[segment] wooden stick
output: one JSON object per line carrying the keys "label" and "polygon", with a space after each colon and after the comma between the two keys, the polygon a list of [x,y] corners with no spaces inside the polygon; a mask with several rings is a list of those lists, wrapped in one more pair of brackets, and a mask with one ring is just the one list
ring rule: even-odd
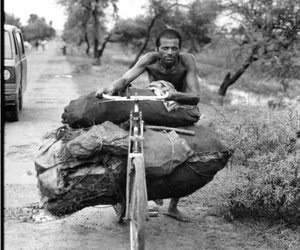
{"label": "wooden stick", "polygon": [[174,130],[174,131],[182,134],[191,135],[195,135],[195,131],[188,130],[176,128],[171,127],[159,126],[149,125],[145,125],[146,129],[161,130],[165,130],[169,131]]}

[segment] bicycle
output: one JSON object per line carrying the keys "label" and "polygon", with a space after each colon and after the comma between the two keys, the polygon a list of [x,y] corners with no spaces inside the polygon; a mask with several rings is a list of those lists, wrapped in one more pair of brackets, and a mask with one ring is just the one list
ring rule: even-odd
{"label": "bicycle", "polygon": [[123,222],[123,214],[125,220],[130,222],[130,243],[131,249],[145,249],[145,223],[148,216],[148,202],[145,171],[143,143],[144,122],[142,118],[142,112],[139,101],[162,101],[169,95],[159,96],[130,96],[128,95],[124,97],[107,95],[103,93],[103,98],[113,101],[128,101],[135,102],[129,116],[129,134],[128,157],[127,165],[126,186],[126,202],[125,207],[123,203],[118,204],[116,209],[119,210],[119,222]]}

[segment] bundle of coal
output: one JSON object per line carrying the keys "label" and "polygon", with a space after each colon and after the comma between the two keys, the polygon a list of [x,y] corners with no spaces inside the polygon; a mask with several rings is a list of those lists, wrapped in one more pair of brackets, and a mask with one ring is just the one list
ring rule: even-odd
{"label": "bundle of coal", "polygon": [[[88,206],[103,204],[115,204],[124,200],[126,191],[125,184],[127,158],[126,154],[116,155],[106,150],[104,154],[93,154],[83,159],[70,156],[69,161],[64,163],[60,162],[56,165],[48,168],[40,166],[41,161],[37,160],[36,163],[38,175],[38,185],[47,210],[56,215],[62,215],[72,213]],[[149,200],[158,199],[182,197],[190,194],[202,187],[212,180],[215,174],[226,166],[228,160],[232,153],[221,141],[218,135],[211,129],[201,126],[195,127],[184,127],[186,129],[195,131],[195,136],[180,135],[181,143],[187,142],[190,147],[184,146],[187,150],[184,154],[184,160],[177,160],[176,165],[172,170],[165,171],[160,169],[170,169],[170,160],[174,155],[166,161],[154,160],[152,164],[160,164],[164,167],[153,167],[150,172],[154,170],[156,174],[152,175],[146,174],[147,182],[148,196]],[[145,147],[149,147],[148,154],[145,154],[145,158],[151,155],[151,148],[155,147],[157,151],[152,154],[155,157],[158,151],[165,151],[157,147],[157,143],[147,144],[147,136],[145,142]],[[166,133],[149,130],[144,133],[148,134],[148,138],[158,138]],[[58,144],[65,145],[71,141],[66,141],[65,135],[58,140],[60,141],[52,144],[56,150],[60,151]],[[44,153],[51,149],[51,147],[44,146]],[[71,140],[78,138],[71,135]],[[146,158],[146,169],[149,164]],[[172,152],[168,149],[171,152],[164,155],[163,158]],[[49,140],[47,144],[51,144]]]}
{"label": "bundle of coal", "polygon": [[194,153],[192,156],[183,163],[175,168],[169,175],[163,176],[156,178],[147,178],[147,183],[148,199],[150,200],[172,198],[180,198],[191,194],[204,186],[212,180],[218,171],[222,170],[226,165],[229,159],[233,155],[233,150],[228,148],[222,141],[219,135],[211,129],[204,126],[199,125],[195,126],[184,127],[185,130],[190,130],[195,132],[195,136],[181,134],[180,137],[186,140],[189,146],[193,149]]}
{"label": "bundle of coal", "polygon": [[[128,120],[130,112],[133,107],[133,103],[129,102],[113,102],[102,99],[95,98],[95,92],[89,93],[91,94],[81,96],[76,99],[71,101],[69,105],[66,106],[62,115],[62,122],[74,128],[80,128],[89,127],[95,124],[100,124],[106,121],[110,121],[116,124],[120,124]],[[143,119],[146,124],[176,127],[192,125],[198,121],[200,116],[200,113],[197,105],[189,106],[184,105],[180,106],[176,110],[168,111],[162,102],[152,101],[140,101],[141,109],[143,112]],[[143,89],[129,88],[130,95],[154,96],[154,94],[150,89]],[[120,94],[124,96],[125,92]]]}
{"label": "bundle of coal", "polygon": [[123,191],[125,186],[126,166],[127,158],[110,156],[97,163],[84,164],[74,168],[61,169],[57,166],[54,167],[44,172],[38,176],[38,187],[40,191],[41,199],[46,209],[54,215],[59,216],[73,213],[86,207],[102,204],[103,205],[109,204],[110,205],[122,201],[124,196]]}

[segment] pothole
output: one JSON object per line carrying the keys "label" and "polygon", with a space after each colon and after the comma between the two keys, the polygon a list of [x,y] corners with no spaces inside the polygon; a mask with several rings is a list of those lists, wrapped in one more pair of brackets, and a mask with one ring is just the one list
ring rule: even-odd
{"label": "pothole", "polygon": [[34,144],[27,145],[29,144],[21,145],[16,145],[9,147],[5,155],[13,159],[31,159],[35,157],[36,155],[38,145],[35,142]]}

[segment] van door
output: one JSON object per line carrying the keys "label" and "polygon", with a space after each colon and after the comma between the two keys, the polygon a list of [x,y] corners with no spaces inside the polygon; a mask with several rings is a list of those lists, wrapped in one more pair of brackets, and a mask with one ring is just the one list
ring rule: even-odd
{"label": "van door", "polygon": [[26,90],[27,86],[27,60],[25,52],[24,42],[23,37],[21,31],[17,30],[15,33],[18,47],[19,53],[20,62],[21,66],[21,76],[22,92],[24,92]]}

